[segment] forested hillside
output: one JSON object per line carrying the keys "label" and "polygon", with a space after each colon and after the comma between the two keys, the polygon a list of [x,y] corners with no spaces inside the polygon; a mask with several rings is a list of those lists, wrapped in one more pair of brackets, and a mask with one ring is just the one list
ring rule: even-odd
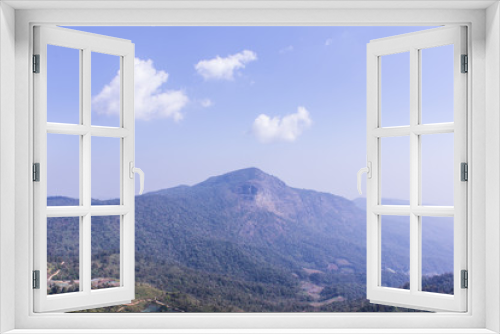
{"label": "forested hillside", "polygon": [[[254,168],[249,168],[214,177],[193,186],[180,186],[136,197],[136,275],[138,300],[131,305],[104,309],[108,311],[130,312],[137,311],[166,312],[279,312],[314,311],[395,311],[394,308],[371,305],[365,300],[366,230],[366,213],[356,203],[335,195],[290,187],[277,178]],[[51,218],[48,223],[48,252],[51,293],[71,292],[78,286],[78,218]],[[92,273],[97,288],[111,287],[119,283],[119,217],[92,217]],[[408,280],[409,246],[400,240],[407,238],[408,229],[395,218],[388,218],[393,220],[395,227],[387,231],[383,279],[392,286],[403,286]],[[442,274],[449,270],[446,266],[449,250],[448,244],[440,242],[430,242],[436,255],[431,265],[426,267],[429,274]],[[47,205],[76,205],[77,200],[61,197],[50,197]],[[117,204],[117,200],[107,201],[94,200],[92,204]],[[435,278],[431,285],[440,290],[439,279]]]}

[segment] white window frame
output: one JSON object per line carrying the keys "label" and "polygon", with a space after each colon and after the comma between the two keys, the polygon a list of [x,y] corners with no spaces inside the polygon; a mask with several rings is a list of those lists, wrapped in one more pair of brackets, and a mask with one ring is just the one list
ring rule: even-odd
{"label": "white window frame", "polygon": [[[0,263],[1,274],[0,279],[0,331],[15,329],[14,333],[38,333],[37,329],[49,329],[53,332],[69,333],[86,328],[92,333],[104,333],[112,329],[129,333],[144,332],[133,328],[165,329],[157,332],[182,332],[175,329],[189,329],[193,332],[244,332],[245,328],[257,332],[295,332],[338,333],[348,328],[350,333],[409,332],[435,333],[440,332],[485,333],[500,332],[500,264],[499,257],[500,231],[498,224],[500,217],[500,176],[498,170],[500,159],[500,119],[498,112],[500,105],[500,14],[497,1],[435,1],[431,2],[405,1],[392,2],[378,1],[363,2],[351,1],[298,1],[240,2],[236,4],[214,1],[202,2],[135,2],[122,2],[122,6],[143,7],[141,11],[134,9],[116,9],[119,5],[112,1],[59,2],[6,1],[0,4],[0,69],[2,73],[0,92],[0,180],[2,184],[0,192],[0,230],[1,234]],[[33,24],[84,25],[423,25],[464,24],[468,26],[470,66],[472,73],[467,80],[470,88],[468,99],[469,109],[468,130],[471,135],[468,145],[470,154],[469,209],[469,270],[468,313],[404,314],[142,314],[33,314],[31,279],[32,262],[28,261],[32,243],[32,185],[29,179],[32,153],[32,118],[30,60],[32,40],[31,32]],[[11,195],[15,193],[14,210],[9,209]],[[15,171],[15,182],[9,180]],[[115,10],[103,10],[107,5]],[[9,5],[19,8],[15,12]],[[10,68],[15,64],[15,74]],[[15,94],[15,100],[8,94]]]}

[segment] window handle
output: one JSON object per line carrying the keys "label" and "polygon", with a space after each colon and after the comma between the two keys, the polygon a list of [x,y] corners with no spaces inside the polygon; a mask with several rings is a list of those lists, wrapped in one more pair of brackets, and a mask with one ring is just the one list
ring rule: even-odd
{"label": "window handle", "polygon": [[363,173],[367,173],[367,178],[370,179],[371,179],[372,175],[371,168],[371,163],[369,160],[367,163],[367,167],[362,168],[358,171],[357,176],[357,188],[360,195],[362,195],[361,184],[361,177]]}
{"label": "window handle", "polygon": [[143,171],[139,168],[134,167],[134,163],[132,160],[129,164],[129,175],[131,179],[134,179],[134,174],[137,173],[139,174],[140,178],[140,188],[139,195],[142,195],[143,193],[144,187],[144,183],[145,175]]}

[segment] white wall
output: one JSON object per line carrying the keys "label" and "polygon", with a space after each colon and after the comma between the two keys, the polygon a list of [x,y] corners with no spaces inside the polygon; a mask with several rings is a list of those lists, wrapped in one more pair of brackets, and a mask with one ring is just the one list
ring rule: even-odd
{"label": "white wall", "polygon": [[15,309],[13,304],[15,287],[14,276],[15,271],[13,255],[15,251],[13,233],[14,233],[15,209],[14,201],[15,197],[15,180],[14,176],[15,168],[15,131],[15,107],[14,103],[15,93],[14,77],[15,63],[15,11],[9,6],[4,3],[0,3],[0,123],[0,274],[0,333],[14,328],[14,313]]}
{"label": "white wall", "polygon": [[[486,66],[488,70],[486,74],[486,117],[488,121],[486,125],[486,173],[488,180],[486,184],[486,216],[489,222],[486,226],[486,252],[490,254],[500,254],[500,248],[498,242],[498,238],[500,234],[500,176],[499,172],[500,154],[500,134],[499,130],[500,122],[500,65],[499,61],[500,51],[500,8],[498,2],[487,9],[486,24]],[[486,263],[486,304],[490,307],[486,308],[486,328],[500,333],[500,287],[499,283],[500,271],[500,257],[496,256]]]}

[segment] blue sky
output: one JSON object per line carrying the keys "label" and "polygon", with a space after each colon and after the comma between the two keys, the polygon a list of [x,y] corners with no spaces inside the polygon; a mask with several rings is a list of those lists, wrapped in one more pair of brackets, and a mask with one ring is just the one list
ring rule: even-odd
{"label": "blue sky", "polygon": [[[329,192],[349,198],[356,198],[356,172],[365,165],[366,147],[366,44],[371,40],[421,30],[429,27],[71,27],[79,30],[128,39],[136,44],[136,165],[146,172],[146,192],[184,184],[191,185],[202,181],[211,176],[253,166],[278,177],[291,186]],[[449,47],[442,47],[423,61],[423,78],[426,88],[423,93],[424,122],[452,121],[453,89],[446,89],[453,81],[448,68],[440,65],[449,53]],[[49,53],[49,121],[70,122],[69,111],[78,99],[78,56],[64,57],[56,54],[75,50],[54,51],[52,61]],[[119,66],[118,57],[93,54],[92,83],[93,107],[93,125],[115,125],[116,77]],[[408,101],[406,60],[404,55],[397,55],[383,63],[383,86],[389,96],[383,125],[404,125]],[[68,153],[71,140],[53,140],[49,151],[49,195],[78,196],[77,154]],[[92,157],[94,168],[92,197],[104,199],[118,197],[118,179],[113,176],[118,169],[118,146],[110,139],[95,139],[100,143]],[[408,190],[401,182],[406,176],[398,170],[409,164],[403,149],[405,139],[401,138],[400,143],[391,144],[388,174],[384,196],[405,199]],[[430,167],[423,168],[430,170],[423,178],[429,188],[425,201],[438,202],[450,197],[449,187],[438,186],[449,170],[440,172]],[[431,146],[424,156],[434,165],[442,165],[453,156],[440,153]],[[59,161],[63,157],[68,168],[50,161]],[[450,145],[450,140],[442,140],[443,145]]]}

